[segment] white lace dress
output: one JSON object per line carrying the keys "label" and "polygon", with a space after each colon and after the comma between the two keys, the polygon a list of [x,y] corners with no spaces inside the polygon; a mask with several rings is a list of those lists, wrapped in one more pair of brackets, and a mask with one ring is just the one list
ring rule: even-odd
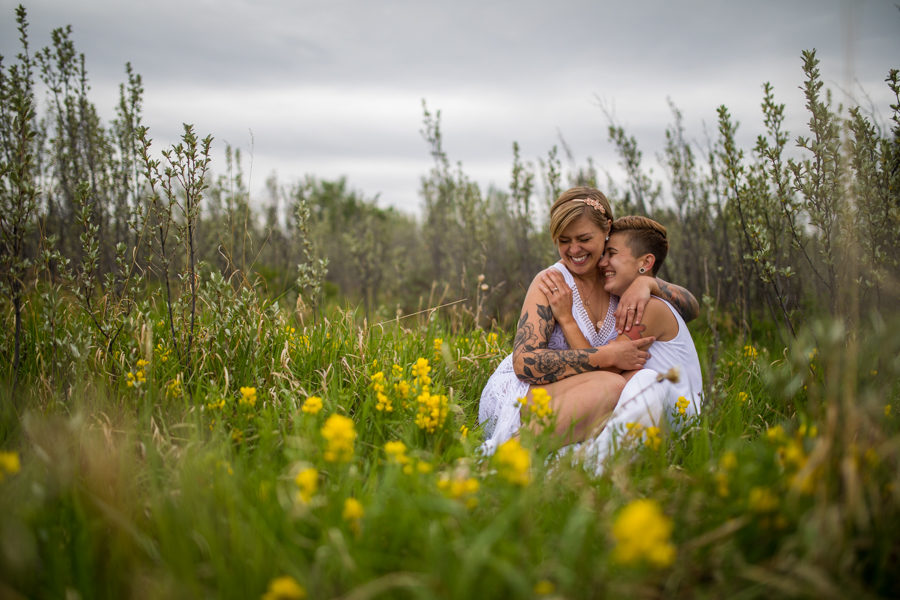
{"label": "white lace dress", "polygon": [[[484,437],[485,441],[481,448],[482,454],[491,455],[498,446],[512,437],[521,425],[518,399],[525,396],[529,390],[530,384],[518,378],[513,367],[511,353],[500,364],[488,381],[482,393],[479,406],[479,423],[483,424]],[[593,347],[605,345],[615,339],[616,335],[614,313],[618,303],[618,297],[611,296],[608,310],[600,329],[596,330],[585,308],[572,275],[559,261],[552,266],[562,273],[568,286],[572,289],[573,301],[572,312],[578,326]],[[549,349],[563,350],[569,348],[561,328],[557,323],[551,334],[548,344]]]}

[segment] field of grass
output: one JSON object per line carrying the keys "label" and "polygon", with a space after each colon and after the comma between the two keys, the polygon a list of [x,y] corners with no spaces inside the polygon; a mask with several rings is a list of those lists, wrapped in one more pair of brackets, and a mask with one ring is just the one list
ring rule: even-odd
{"label": "field of grass", "polygon": [[543,440],[527,436],[486,461],[478,456],[477,404],[483,383],[511,347],[511,332],[457,331],[435,316],[372,325],[350,311],[335,311],[305,326],[291,313],[244,291],[201,309],[189,375],[172,346],[164,310],[148,302],[134,313],[111,356],[95,343],[87,319],[34,298],[25,323],[23,368],[15,390],[4,388],[0,435],[0,596],[12,598],[402,598],[887,597],[900,595],[896,574],[900,553],[898,326],[873,317],[852,333],[839,323],[811,323],[787,349],[763,331],[752,341],[719,329],[726,341],[714,343],[708,319],[691,324],[710,386],[703,414],[680,431],[634,436],[597,477],[562,461],[547,460]]}

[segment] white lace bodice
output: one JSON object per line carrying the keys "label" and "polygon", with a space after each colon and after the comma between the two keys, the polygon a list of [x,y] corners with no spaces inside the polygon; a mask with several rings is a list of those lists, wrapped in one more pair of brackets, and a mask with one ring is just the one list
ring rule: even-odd
{"label": "white lace bodice", "polygon": [[[500,364],[489,380],[483,391],[479,406],[479,422],[484,425],[485,444],[482,451],[488,455],[500,444],[509,439],[521,426],[518,399],[526,395],[530,384],[518,378],[514,370],[511,353]],[[599,329],[596,329],[584,305],[573,276],[559,261],[551,267],[560,271],[573,294],[573,315],[579,328],[592,346],[606,345],[616,337],[614,313],[618,304],[618,298],[614,296],[610,297],[609,307]],[[561,328],[557,323],[551,334],[547,344],[550,349],[562,350],[569,348]]]}

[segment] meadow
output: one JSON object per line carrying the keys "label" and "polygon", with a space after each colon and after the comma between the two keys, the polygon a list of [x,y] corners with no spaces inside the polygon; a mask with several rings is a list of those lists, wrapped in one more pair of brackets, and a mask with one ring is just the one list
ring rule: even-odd
{"label": "meadow", "polygon": [[886,125],[854,106],[845,112],[823,90],[814,51],[802,55],[811,131],[792,139],[781,127],[785,108],[764,85],[763,130],[754,149],[738,149],[727,108],[719,108],[719,135],[703,163],[685,137],[676,108],[666,153],[670,188],[649,180],[634,139],[612,122],[608,133],[628,170],[627,180],[607,183],[616,213],[650,212],[668,226],[674,247],[666,278],[684,284],[701,299],[701,317],[689,324],[704,370],[704,406],[697,418],[674,414],[681,428],[632,429],[599,476],[550,452],[551,440],[527,431],[489,458],[479,455],[478,399],[491,372],[510,351],[524,286],[555,252],[539,222],[541,207],[567,185],[598,184],[593,164],[563,168],[555,147],[538,169],[514,156],[510,190],[479,191],[441,148],[439,115],[424,108],[424,136],[436,166],[423,180],[421,221],[381,207],[339,182],[310,179],[285,189],[272,181],[270,203],[261,209],[250,200],[237,153],[229,152],[224,176],[212,173],[210,145],[187,124],[181,142],[157,152],[140,114],[142,82],[128,65],[115,122],[103,125],[86,94],[86,69],[66,28],[55,30],[52,47],[29,51],[25,8],[15,11],[23,52],[0,70],[0,293],[0,598],[693,598],[900,597],[900,323],[896,249],[900,227],[900,77],[895,69],[885,79],[898,100]]}

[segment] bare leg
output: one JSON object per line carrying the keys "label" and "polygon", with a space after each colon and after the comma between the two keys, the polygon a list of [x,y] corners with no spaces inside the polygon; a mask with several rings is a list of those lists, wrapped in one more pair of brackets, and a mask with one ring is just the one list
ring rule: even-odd
{"label": "bare leg", "polygon": [[[556,417],[556,427],[554,433],[562,445],[578,442],[592,437],[595,428],[602,424],[615,407],[626,381],[621,375],[605,371],[597,371],[577,375],[549,384],[531,387],[527,395],[530,404],[532,400],[532,391],[536,388],[544,388],[551,397],[550,404]],[[528,410],[527,405],[522,409],[523,413]]]}

